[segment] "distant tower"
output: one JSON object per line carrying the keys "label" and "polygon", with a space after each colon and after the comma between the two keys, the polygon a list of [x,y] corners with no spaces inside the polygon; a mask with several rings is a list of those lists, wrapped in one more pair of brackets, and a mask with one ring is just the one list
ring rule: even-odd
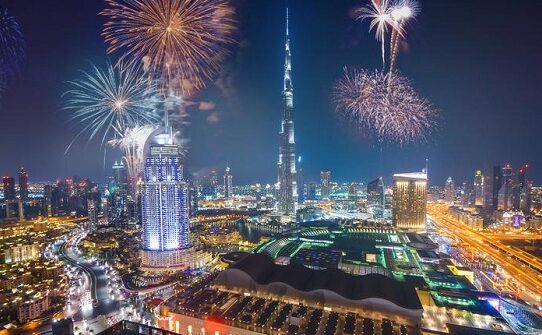
{"label": "distant tower", "polygon": [[427,191],[427,175],[424,173],[406,173],[402,174],[395,174],[393,177],[393,226],[399,229],[411,231],[418,231],[425,230],[426,219]]}
{"label": "distant tower", "polygon": [[385,199],[385,194],[383,178],[380,177],[372,181],[367,184],[367,203],[368,207],[371,211],[375,219],[384,219]]}
{"label": "distant tower", "polygon": [[445,183],[444,194],[445,201],[450,204],[451,204],[455,201],[456,195],[455,184],[452,178],[453,177],[448,177],[448,178]]}
{"label": "distant tower", "polygon": [[502,209],[506,211],[512,208],[512,195],[513,181],[512,179],[513,175],[511,163],[507,163],[502,169],[502,180],[503,186],[502,190],[503,194],[502,201]]}
{"label": "distant tower", "polygon": [[475,205],[478,206],[483,206],[484,202],[484,177],[481,171],[479,169],[475,174],[473,186],[474,184]]}
{"label": "distant tower", "polygon": [[19,177],[18,175],[19,183],[19,194],[20,198],[23,202],[27,200],[28,196],[28,175],[24,167],[21,167],[19,171]]}
{"label": "distant tower", "polygon": [[114,179],[115,181],[119,186],[125,182],[125,176],[126,172],[125,171],[125,167],[123,162],[122,159],[119,163],[119,161],[115,161],[114,164],[112,168],[114,173]]}
{"label": "distant tower", "polygon": [[226,170],[224,176],[224,194],[227,199],[231,197],[232,195],[232,179],[233,177],[230,172],[230,167],[228,166],[227,165]]}
{"label": "distant tower", "polygon": [[216,199],[217,195],[217,191],[218,181],[217,173],[214,169],[210,174],[209,178],[210,190],[210,194],[212,199]]}
{"label": "distant tower", "polygon": [[45,212],[48,217],[52,217],[53,194],[53,190],[51,185],[45,185],[44,188],[44,206]]}
{"label": "distant tower", "polygon": [[494,212],[498,209],[499,192],[502,187],[503,176],[501,167],[497,165],[488,170],[488,172],[484,173],[484,211],[483,211],[485,222],[488,223],[492,221]]}
{"label": "distant tower", "polygon": [[517,179],[513,187],[512,192],[512,205],[515,210],[520,210],[527,214],[530,212],[531,202],[531,195],[530,197],[531,189],[531,184],[526,178],[526,174],[530,165],[524,164],[517,172]]}
{"label": "distant tower", "polygon": [[330,180],[331,178],[331,172],[329,171],[321,171],[320,175],[321,181],[321,199],[324,200],[329,200],[331,188]]}
{"label": "distant tower", "polygon": [[281,122],[278,168],[278,204],[277,209],[280,214],[289,215],[294,215],[296,210],[297,196],[296,173],[296,166],[295,143],[293,115],[293,88],[291,74],[292,67],[291,64],[291,58],[289,32],[289,18],[287,9],[286,24],[285,60],[284,71],[283,106],[281,118]]}
{"label": "distant tower", "polygon": [[172,271],[176,269],[190,267],[187,258],[190,253],[188,200],[188,186],[183,180],[183,170],[181,164],[181,155],[179,145],[175,144],[171,128],[166,126],[158,129],[148,138],[145,148],[147,156],[145,162],[144,179],[141,191],[142,220],[143,232],[143,249],[141,253],[142,265],[143,269],[154,269],[158,271]]}

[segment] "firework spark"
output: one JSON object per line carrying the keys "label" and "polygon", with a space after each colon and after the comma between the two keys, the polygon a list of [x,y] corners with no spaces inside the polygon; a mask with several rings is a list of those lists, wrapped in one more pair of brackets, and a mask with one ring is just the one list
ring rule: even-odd
{"label": "firework spark", "polygon": [[[155,102],[149,102],[150,97],[155,96],[157,90],[156,85],[150,84],[140,73],[139,69],[133,65],[126,67],[120,64],[115,67],[108,65],[105,71],[92,65],[92,72],[83,72],[82,78],[69,82],[72,88],[63,94],[66,100],[65,109],[73,112],[71,119],[83,124],[83,128],[76,137],[74,141],[84,133],[89,133],[89,141],[101,133],[102,145],[113,136],[123,136],[126,129],[144,123],[158,123],[160,119],[153,106]],[[66,151],[72,146],[72,142]]]}
{"label": "firework spark", "polygon": [[212,78],[220,68],[220,64],[227,52],[226,46],[232,42],[235,29],[234,9],[230,5],[229,0],[106,0],[109,6],[100,13],[110,21],[106,22],[102,34],[108,46],[108,53],[123,51],[121,60],[145,64],[146,69],[153,78],[163,80],[163,89],[178,91],[187,94],[204,87],[207,80]]}
{"label": "firework spark", "polygon": [[427,136],[436,126],[436,112],[428,101],[417,94],[408,79],[396,73],[386,73],[378,71],[370,72],[365,70],[349,71],[345,69],[344,77],[337,82],[334,89],[334,100],[337,111],[341,113],[358,127],[371,133],[380,141],[386,141],[403,145],[419,142],[425,140]]}
{"label": "firework spark", "polygon": [[19,25],[14,17],[8,14],[7,10],[0,9],[0,93],[7,83],[19,74],[21,65],[25,57],[25,45],[22,33]]}
{"label": "firework spark", "polygon": [[134,182],[138,180],[144,165],[144,147],[148,138],[156,128],[155,126],[151,125],[143,125],[124,129],[123,136],[109,141],[108,144],[115,148],[119,148],[124,154],[123,159],[126,164],[130,178],[130,180]]}

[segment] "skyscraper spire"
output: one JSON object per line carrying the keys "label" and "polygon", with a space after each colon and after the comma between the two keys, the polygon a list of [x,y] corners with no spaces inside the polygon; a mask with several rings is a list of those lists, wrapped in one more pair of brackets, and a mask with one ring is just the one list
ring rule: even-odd
{"label": "skyscraper spire", "polygon": [[291,55],[289,33],[289,12],[287,7],[286,14],[285,58],[284,73],[283,102],[283,106],[281,118],[281,124],[278,169],[278,178],[279,192],[277,209],[279,213],[286,215],[295,215],[297,199],[296,172],[296,166],[295,143],[293,115],[293,87],[291,75],[292,68],[291,61]]}
{"label": "skyscraper spire", "polygon": [[289,10],[287,6],[286,11],[286,35],[288,38],[289,34]]}

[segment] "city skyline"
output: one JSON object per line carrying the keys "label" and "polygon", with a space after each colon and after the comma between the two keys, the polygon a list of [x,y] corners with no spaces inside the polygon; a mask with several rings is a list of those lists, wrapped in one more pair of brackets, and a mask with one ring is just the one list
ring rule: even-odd
{"label": "city skyline", "polygon": [[[536,154],[536,148],[525,145],[535,140],[535,112],[540,106],[532,82],[540,70],[531,59],[536,52],[526,53],[531,44],[519,43],[512,52],[506,48],[517,37],[509,28],[520,18],[536,16],[535,3],[517,5],[506,22],[473,22],[475,15],[458,11],[462,8],[478,13],[482,10],[499,18],[503,11],[482,5],[481,1],[462,2],[460,6],[422,1],[424,10],[409,33],[409,51],[399,56],[400,69],[412,78],[417,89],[430,98],[441,113],[440,129],[428,143],[401,148],[391,145],[380,147],[354,134],[348,126],[337,120],[327,92],[338,77],[344,64],[377,69],[379,65],[378,46],[359,23],[349,17],[349,10],[360,5],[358,1],[347,1],[335,7],[320,1],[308,7],[301,2],[290,3],[290,14],[294,19],[291,36],[295,49],[293,80],[297,83],[295,120],[304,120],[296,129],[298,155],[303,157],[305,179],[317,181],[320,170],[332,170],[335,181],[369,181],[383,175],[388,185],[394,172],[421,170],[427,156],[430,160],[430,179],[441,185],[450,174],[457,182],[472,179],[473,171],[511,161],[514,167],[531,163],[528,179],[540,180],[542,163]],[[277,125],[280,119],[281,70],[285,3],[268,4],[242,1],[238,5],[239,44],[232,48],[225,75],[213,86],[201,93],[189,108],[191,126],[187,134],[190,139],[186,170],[193,172],[217,169],[229,163],[236,178],[236,184],[273,183],[276,178]],[[103,7],[100,1],[87,2],[82,6],[64,3],[53,5],[65,20],[77,20],[82,23],[72,25],[84,41],[59,25],[50,25],[41,32],[36,28],[44,21],[25,10],[30,5],[7,0],[4,4],[19,20],[28,45],[27,60],[20,79],[5,93],[0,115],[11,124],[24,125],[25,133],[12,126],[4,131],[7,139],[36,150],[37,154],[29,155],[8,145],[0,149],[2,157],[8,157],[0,167],[0,174],[16,176],[21,165],[28,169],[31,180],[53,180],[60,176],[81,175],[99,181],[105,180],[113,161],[121,157],[109,150],[105,167],[99,143],[80,140],[66,156],[62,153],[76,133],[76,128],[61,110],[61,93],[65,82],[77,74],[80,61],[59,62],[54,54],[69,51],[74,58],[103,64],[109,57],[103,57],[105,46],[99,35],[102,21],[95,19],[94,13]],[[267,12],[266,27],[256,28],[261,24],[250,15],[255,12]],[[489,42],[489,31],[502,32],[503,46]],[[523,79],[511,88],[505,80],[492,80],[497,75],[511,79],[516,74]],[[325,14],[327,19],[316,24],[305,17]],[[466,57],[451,57],[447,52],[454,46]],[[240,119],[253,124],[252,129],[239,129]],[[493,130],[481,138],[475,134],[486,126]],[[526,56],[520,64],[511,59],[516,52]],[[472,33],[456,25],[483,27]],[[319,34],[322,38],[312,42],[308,34]],[[446,19],[443,14],[451,11],[455,20]],[[30,91],[37,99],[23,99]],[[46,7],[52,5],[46,2],[32,5]],[[460,83],[465,76],[472,79]],[[533,24],[531,30],[541,29]],[[510,117],[516,122],[505,122]],[[223,87],[226,82],[234,86]],[[456,99],[460,91],[462,99]]]}
{"label": "city skyline", "polygon": [[542,334],[542,160],[537,147],[540,130],[539,63],[542,3],[476,0],[84,0],[0,0],[0,133],[0,324],[5,334],[100,335],[135,334],[242,335],[251,334],[374,335]]}

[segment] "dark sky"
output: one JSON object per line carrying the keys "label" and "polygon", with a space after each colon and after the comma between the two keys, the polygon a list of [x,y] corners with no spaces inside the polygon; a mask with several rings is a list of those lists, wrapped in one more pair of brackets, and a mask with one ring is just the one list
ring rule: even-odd
{"label": "dark sky", "polygon": [[[542,80],[542,2],[538,0],[423,0],[421,14],[409,30],[408,47],[399,57],[399,69],[413,81],[416,88],[441,111],[440,130],[425,144],[400,148],[393,146],[378,147],[352,131],[351,127],[336,118],[330,100],[330,89],[346,64],[372,69],[380,67],[379,45],[367,31],[367,23],[354,22],[349,15],[349,10],[367,0],[290,0],[296,133],[297,150],[303,157],[307,178],[315,180],[320,169],[330,169],[335,181],[368,181],[382,174],[388,181],[392,173],[414,171],[422,168],[426,157],[430,157],[430,176],[433,184],[442,184],[449,174],[460,182],[472,176],[477,168],[509,161],[516,166],[525,162],[531,163],[530,177],[537,184],[542,178],[541,134]],[[104,0],[0,0],[0,4],[18,18],[27,41],[27,59],[21,79],[9,89],[0,105],[0,174],[14,175],[20,165],[25,165],[33,181],[51,180],[60,176],[78,175],[100,181],[110,172],[103,164],[104,154],[99,142],[78,141],[70,152],[64,156],[64,150],[77,132],[77,125],[70,124],[67,113],[61,110],[61,94],[66,88],[66,81],[77,77],[79,69],[88,69],[90,62],[101,64],[116,58],[105,55],[105,46],[100,35],[103,18],[96,15],[104,6]],[[186,162],[191,171],[203,171],[213,168],[222,170],[227,161],[231,165],[235,183],[272,182],[277,178],[278,135],[281,104],[285,2],[278,0],[241,0],[236,3],[240,28],[237,45],[220,77],[231,84],[226,92],[212,85],[193,100],[211,102],[216,106],[211,112],[190,108],[190,124],[185,131],[190,138],[190,151]],[[107,167],[116,154],[108,152]]]}

